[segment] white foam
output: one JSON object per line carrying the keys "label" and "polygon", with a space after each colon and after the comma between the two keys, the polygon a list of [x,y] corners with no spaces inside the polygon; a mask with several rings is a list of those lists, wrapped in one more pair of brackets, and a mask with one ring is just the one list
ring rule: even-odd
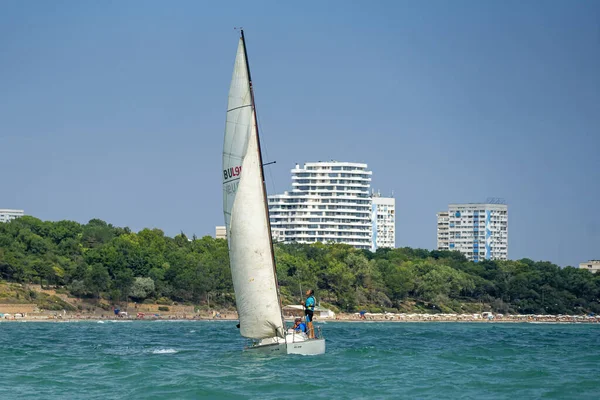
{"label": "white foam", "polygon": [[173,354],[178,353],[178,351],[174,349],[157,349],[152,351],[152,354]]}

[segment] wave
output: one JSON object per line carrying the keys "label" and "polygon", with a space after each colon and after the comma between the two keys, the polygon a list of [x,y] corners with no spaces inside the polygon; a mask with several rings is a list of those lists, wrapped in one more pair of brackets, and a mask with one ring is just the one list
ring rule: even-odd
{"label": "wave", "polygon": [[168,348],[170,349],[156,349],[152,351],[152,354],[173,354],[178,353],[178,351],[174,349]]}

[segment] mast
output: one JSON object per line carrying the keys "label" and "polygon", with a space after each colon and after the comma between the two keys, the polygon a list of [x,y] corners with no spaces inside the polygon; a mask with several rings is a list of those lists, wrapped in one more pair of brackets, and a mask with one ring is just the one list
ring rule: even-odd
{"label": "mast", "polygon": [[262,153],[260,141],[258,125],[254,94],[246,45],[243,28],[241,31],[241,38],[243,43],[244,53],[248,78],[253,114],[254,122],[256,129],[256,136],[262,183],[262,187],[263,191],[265,212],[267,225],[272,263],[278,301],[279,301],[282,323],[283,337],[285,337],[285,320],[283,316],[283,312],[276,270],[276,263],[274,255],[274,251],[270,221],[266,187],[263,164]]}

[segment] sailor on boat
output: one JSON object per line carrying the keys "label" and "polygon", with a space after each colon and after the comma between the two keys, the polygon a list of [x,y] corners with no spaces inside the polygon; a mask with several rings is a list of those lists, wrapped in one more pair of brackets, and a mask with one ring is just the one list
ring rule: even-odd
{"label": "sailor on boat", "polygon": [[314,292],[311,288],[305,292],[307,297],[304,305],[305,309],[305,317],[307,324],[309,333],[308,331],[309,338],[313,339],[315,338],[313,324],[313,319],[314,311],[316,304],[316,300],[314,296]]}
{"label": "sailor on boat", "polygon": [[296,317],[298,318],[295,318],[295,323],[293,329],[294,331],[299,332],[305,333],[307,332],[307,328],[306,324],[303,323],[301,318],[300,317]]}

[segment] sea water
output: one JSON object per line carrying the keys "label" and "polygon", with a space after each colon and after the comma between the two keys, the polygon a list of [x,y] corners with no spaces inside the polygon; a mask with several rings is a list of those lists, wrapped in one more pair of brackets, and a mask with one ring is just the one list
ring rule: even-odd
{"label": "sea water", "polygon": [[320,325],[327,340],[327,353],[319,356],[263,356],[241,352],[246,340],[240,337],[235,321],[144,321],[99,323],[90,321],[54,323],[44,322],[0,323],[0,399],[193,399],[197,398],[256,399],[386,399],[405,398],[428,399],[451,398],[474,399],[526,399],[551,398],[600,399],[600,324],[456,323],[426,323],[328,322]]}

